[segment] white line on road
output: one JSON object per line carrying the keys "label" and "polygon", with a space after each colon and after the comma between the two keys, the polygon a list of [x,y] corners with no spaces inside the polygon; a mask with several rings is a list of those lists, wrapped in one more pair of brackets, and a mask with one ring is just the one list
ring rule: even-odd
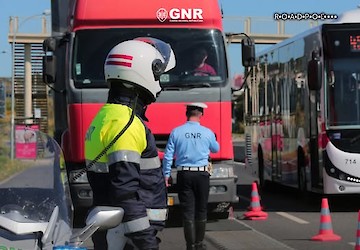
{"label": "white line on road", "polygon": [[251,230],[265,238],[266,238],[271,241],[276,243],[277,244],[278,244],[286,249],[292,250],[294,249],[281,242],[271,237],[270,236],[260,232],[261,231],[258,231],[252,227],[245,223],[235,218],[230,220],[233,220],[242,225],[251,229]]}
{"label": "white line on road", "polygon": [[309,224],[309,222],[299,218],[288,213],[284,212],[276,212],[276,214],[277,214],[291,220],[296,222],[300,224]]}

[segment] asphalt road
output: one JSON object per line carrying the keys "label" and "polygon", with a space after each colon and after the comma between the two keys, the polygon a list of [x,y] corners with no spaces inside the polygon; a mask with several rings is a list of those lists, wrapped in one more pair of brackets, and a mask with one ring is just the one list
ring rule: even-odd
{"label": "asphalt road", "polygon": [[[271,185],[265,190],[258,190],[259,200],[262,210],[268,214],[267,219],[258,221],[254,220],[245,220],[244,215],[251,203],[252,182],[258,180],[250,175],[251,170],[241,163],[237,163],[236,174],[239,175],[238,188],[237,192],[240,198],[240,202],[234,205],[234,217],[241,222],[248,226],[252,231],[257,232],[281,244],[288,249],[309,250],[336,249],[354,249],[357,239],[356,235],[358,226],[358,213],[360,206],[360,195],[330,195],[326,196],[319,194],[311,194],[306,197],[299,196],[296,190],[277,185]],[[320,228],[329,228],[330,239],[334,239],[333,235],[338,235],[342,239],[331,241],[316,241],[312,240],[313,237],[320,234]],[[328,202],[328,209],[329,213],[325,215],[322,211],[322,201],[325,197]]]}

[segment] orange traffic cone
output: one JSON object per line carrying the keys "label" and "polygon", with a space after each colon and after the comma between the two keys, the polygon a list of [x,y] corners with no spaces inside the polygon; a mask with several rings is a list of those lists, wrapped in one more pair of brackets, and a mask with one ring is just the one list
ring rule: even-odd
{"label": "orange traffic cone", "polygon": [[329,208],[327,197],[322,199],[321,212],[320,225],[319,234],[312,237],[311,240],[320,241],[334,241],[341,240],[340,236],[333,233],[331,218]]}
{"label": "orange traffic cone", "polygon": [[360,250],[360,211],[359,209],[358,216],[358,223],[356,237],[355,250]]}
{"label": "orange traffic cone", "polygon": [[246,219],[253,220],[263,220],[267,219],[268,215],[266,212],[263,212],[260,203],[260,198],[258,192],[257,183],[253,181],[252,186],[251,199],[251,203],[249,209],[248,208],[249,211],[244,214],[244,218]]}

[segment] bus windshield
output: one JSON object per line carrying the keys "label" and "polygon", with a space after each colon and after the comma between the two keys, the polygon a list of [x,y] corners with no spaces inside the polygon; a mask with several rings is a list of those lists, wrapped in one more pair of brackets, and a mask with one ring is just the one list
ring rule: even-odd
{"label": "bus windshield", "polygon": [[[76,33],[73,50],[72,77],[77,88],[102,88],[107,87],[104,80],[104,62],[109,51],[118,43],[138,37],[152,37],[160,39],[170,44],[174,51],[177,63],[175,68],[161,76],[160,81],[163,88],[185,88],[221,86],[226,84],[227,73],[227,69],[224,40],[221,31],[217,30],[195,29],[106,29],[102,30],[83,30]],[[207,55],[206,66],[197,67],[200,56]]]}
{"label": "bus windshield", "polygon": [[[328,112],[328,122],[330,126],[353,126],[360,125],[360,31],[349,29],[335,29],[327,31],[325,38],[326,42],[325,53],[327,57],[327,90],[328,102],[327,100]],[[358,40],[358,46],[356,44]]]}

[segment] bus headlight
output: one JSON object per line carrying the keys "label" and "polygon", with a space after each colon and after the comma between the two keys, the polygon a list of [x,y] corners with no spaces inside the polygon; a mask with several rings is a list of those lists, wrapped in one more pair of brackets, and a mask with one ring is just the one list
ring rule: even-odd
{"label": "bus headlight", "polygon": [[234,177],[234,174],[233,167],[229,166],[214,166],[213,164],[213,172],[210,178],[229,178]]}
{"label": "bus headlight", "polygon": [[74,171],[70,171],[69,176],[69,182],[72,183],[88,183],[87,175],[85,171],[81,170],[72,170]]}

